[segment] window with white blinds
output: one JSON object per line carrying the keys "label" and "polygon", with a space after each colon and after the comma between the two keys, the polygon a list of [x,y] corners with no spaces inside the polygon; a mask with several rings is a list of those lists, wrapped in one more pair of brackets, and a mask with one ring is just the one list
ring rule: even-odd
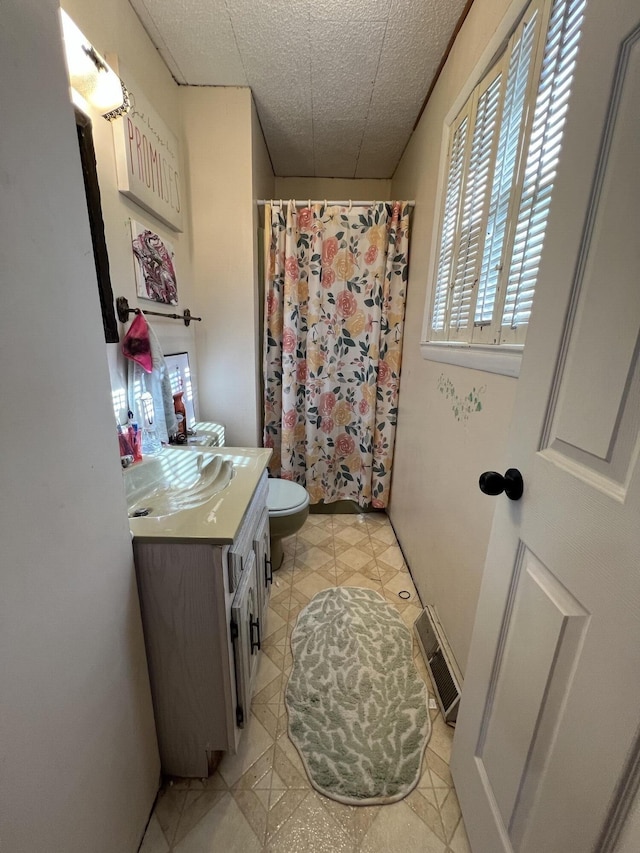
{"label": "window with white blinds", "polygon": [[451,128],[444,195],[428,332],[428,340],[480,344],[523,344],[530,317],[575,64],[585,0],[533,0],[499,60],[472,93]]}

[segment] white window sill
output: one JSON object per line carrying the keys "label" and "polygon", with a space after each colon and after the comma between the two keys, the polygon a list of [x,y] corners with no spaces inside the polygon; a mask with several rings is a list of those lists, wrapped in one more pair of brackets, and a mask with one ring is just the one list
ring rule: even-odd
{"label": "white window sill", "polygon": [[420,342],[421,355],[425,359],[517,378],[519,374],[523,350],[523,345],[489,345],[467,344],[452,342],[440,341],[436,342]]}

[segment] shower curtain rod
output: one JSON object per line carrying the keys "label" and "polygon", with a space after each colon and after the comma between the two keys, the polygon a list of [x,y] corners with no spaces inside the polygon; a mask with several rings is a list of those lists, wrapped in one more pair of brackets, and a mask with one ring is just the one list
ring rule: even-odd
{"label": "shower curtain rod", "polygon": [[[303,207],[308,205],[310,201],[311,205],[322,204],[344,206],[368,206],[384,200],[352,200],[307,200],[296,201],[296,207]],[[283,200],[274,199],[270,200],[265,199],[261,199],[257,201],[258,206],[265,206],[266,204],[277,205],[283,204]],[[415,200],[403,202],[411,207],[415,206]]]}

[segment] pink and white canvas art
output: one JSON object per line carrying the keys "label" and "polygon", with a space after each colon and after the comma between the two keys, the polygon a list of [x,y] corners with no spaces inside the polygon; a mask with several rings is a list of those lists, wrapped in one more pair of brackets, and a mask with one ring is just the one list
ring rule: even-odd
{"label": "pink and white canvas art", "polygon": [[174,305],[178,304],[177,281],[174,260],[174,252],[172,244],[150,229],[132,219],[131,223],[132,239],[132,247],[135,260],[136,290],[138,297],[166,304]]}

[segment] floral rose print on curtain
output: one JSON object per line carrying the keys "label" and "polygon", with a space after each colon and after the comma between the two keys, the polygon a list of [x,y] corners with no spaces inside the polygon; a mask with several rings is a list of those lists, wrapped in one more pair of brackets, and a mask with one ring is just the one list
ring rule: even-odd
{"label": "floral rose print on curtain", "polygon": [[297,210],[293,201],[285,208],[267,206],[265,216],[267,254],[264,369],[265,383],[264,445],[273,449],[271,473],[304,484],[313,503],[352,499],[362,506],[384,507],[388,504],[396,423],[408,267],[409,207],[401,202],[376,204],[365,209],[318,205]]}

